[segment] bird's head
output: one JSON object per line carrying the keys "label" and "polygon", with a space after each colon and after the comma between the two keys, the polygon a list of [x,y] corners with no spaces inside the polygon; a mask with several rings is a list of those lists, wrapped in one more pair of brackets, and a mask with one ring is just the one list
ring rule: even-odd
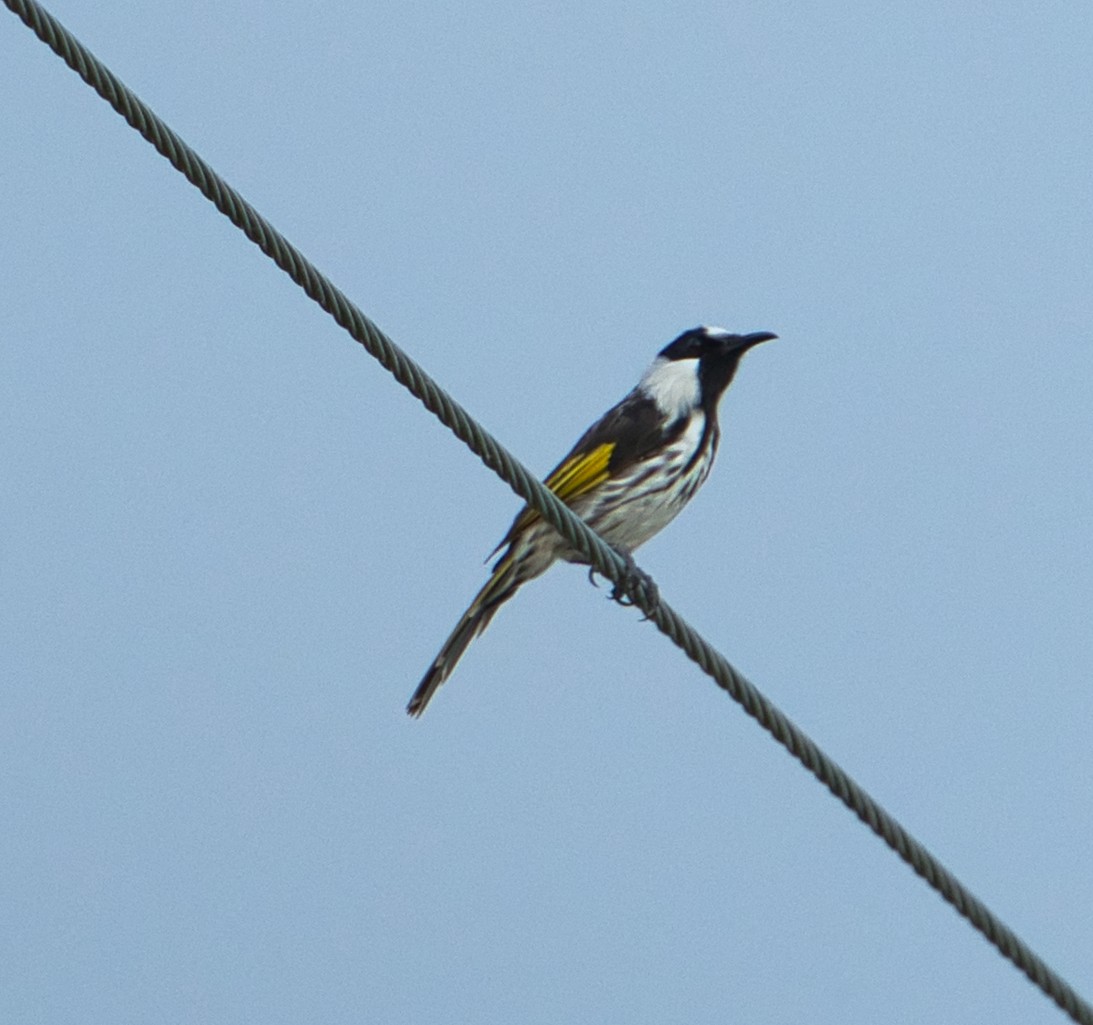
{"label": "bird's head", "polygon": [[772,332],[758,332],[744,335],[734,334],[720,327],[700,326],[684,332],[663,349],[643,377],[639,387],[654,400],[663,411],[672,418],[685,415],[700,406],[709,411],[715,410],[718,402],[732,380],[743,354],[756,345],[777,338]]}

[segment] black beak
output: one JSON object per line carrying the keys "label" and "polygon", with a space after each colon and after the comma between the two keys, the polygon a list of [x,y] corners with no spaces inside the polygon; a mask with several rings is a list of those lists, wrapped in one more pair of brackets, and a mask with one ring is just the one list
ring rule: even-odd
{"label": "black beak", "polygon": [[770,340],[774,340],[778,338],[776,334],[769,332],[757,332],[739,336],[728,340],[728,344],[727,348],[729,352],[742,354],[756,345]]}

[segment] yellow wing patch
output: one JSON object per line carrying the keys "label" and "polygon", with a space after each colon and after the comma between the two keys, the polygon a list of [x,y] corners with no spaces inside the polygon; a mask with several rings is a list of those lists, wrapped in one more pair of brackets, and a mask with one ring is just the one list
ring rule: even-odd
{"label": "yellow wing patch", "polygon": [[[602,444],[588,451],[570,457],[555,469],[543,482],[561,501],[571,504],[572,500],[588,492],[606,480],[609,475],[609,461],[617,444],[613,442]],[[504,544],[540,516],[537,511],[528,508],[518,518]]]}
{"label": "yellow wing patch", "polygon": [[563,501],[567,502],[589,491],[607,479],[609,475],[608,467],[610,458],[616,446],[614,442],[602,444],[587,452],[572,457],[564,462],[546,478],[545,483],[548,488]]}

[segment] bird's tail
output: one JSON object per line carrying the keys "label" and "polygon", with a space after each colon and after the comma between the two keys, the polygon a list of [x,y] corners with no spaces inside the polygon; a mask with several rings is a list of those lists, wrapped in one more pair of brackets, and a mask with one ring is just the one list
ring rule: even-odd
{"label": "bird's tail", "polygon": [[518,565],[511,552],[499,561],[490,578],[463,615],[424,676],[407,705],[407,713],[415,718],[421,715],[437,690],[449,677],[471,642],[484,631],[501,606],[513,596],[525,580],[518,571]]}

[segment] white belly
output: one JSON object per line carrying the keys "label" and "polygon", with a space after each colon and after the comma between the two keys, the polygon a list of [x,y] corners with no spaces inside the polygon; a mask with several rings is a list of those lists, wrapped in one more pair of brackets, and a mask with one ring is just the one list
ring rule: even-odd
{"label": "white belly", "polygon": [[715,444],[709,444],[702,456],[687,467],[701,442],[705,418],[700,414],[695,416],[683,434],[665,451],[628,469],[620,478],[602,485],[595,493],[574,503],[574,509],[612,545],[633,551],[667,526],[690,500],[709,474],[716,448]]}

